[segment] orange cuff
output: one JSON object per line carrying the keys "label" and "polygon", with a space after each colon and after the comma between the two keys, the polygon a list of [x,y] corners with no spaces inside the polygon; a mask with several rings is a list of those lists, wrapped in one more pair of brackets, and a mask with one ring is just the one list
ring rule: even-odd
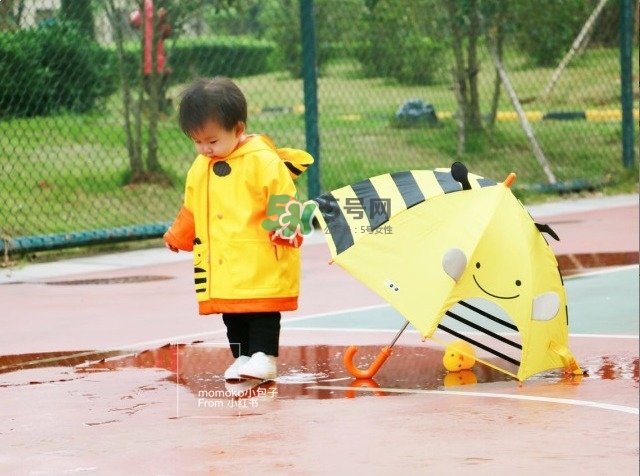
{"label": "orange cuff", "polygon": [[180,250],[187,251],[193,251],[193,242],[195,238],[195,224],[193,214],[190,210],[183,206],[180,210],[174,222],[167,232],[163,236],[165,242],[174,247]]}

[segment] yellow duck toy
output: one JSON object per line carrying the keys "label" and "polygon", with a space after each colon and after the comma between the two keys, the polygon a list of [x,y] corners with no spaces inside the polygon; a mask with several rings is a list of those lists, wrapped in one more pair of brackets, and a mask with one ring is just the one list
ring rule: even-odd
{"label": "yellow duck toy", "polygon": [[450,372],[457,372],[463,370],[468,370],[472,368],[476,362],[474,349],[468,342],[461,340],[453,341],[446,347],[443,359],[444,367]]}
{"label": "yellow duck toy", "polygon": [[444,387],[460,385],[468,385],[477,383],[476,376],[471,369],[474,365],[476,361],[474,348],[468,343],[462,340],[458,340],[450,343],[446,348],[443,358],[443,363],[447,371],[448,371],[443,380]]}

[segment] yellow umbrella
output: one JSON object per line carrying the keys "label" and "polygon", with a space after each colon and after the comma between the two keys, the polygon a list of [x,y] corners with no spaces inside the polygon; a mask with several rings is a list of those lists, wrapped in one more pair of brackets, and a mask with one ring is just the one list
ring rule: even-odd
{"label": "yellow umbrella", "polygon": [[[537,224],[509,189],[515,174],[500,183],[469,173],[463,163],[455,162],[450,169],[416,170],[380,175],[333,191],[317,198],[317,215],[330,247],[332,260],[389,302],[426,338],[431,338],[445,345],[435,333],[437,329],[493,354],[498,362],[476,359],[522,381],[535,374],[552,369],[563,368],[576,374],[583,374],[568,349],[568,321],[565,290],[556,259],[542,232],[558,238],[548,226]],[[350,362],[358,348],[352,346],[345,354],[347,369],[358,378],[370,378],[385,361],[404,327],[390,346],[385,347],[368,370],[359,370]]]}

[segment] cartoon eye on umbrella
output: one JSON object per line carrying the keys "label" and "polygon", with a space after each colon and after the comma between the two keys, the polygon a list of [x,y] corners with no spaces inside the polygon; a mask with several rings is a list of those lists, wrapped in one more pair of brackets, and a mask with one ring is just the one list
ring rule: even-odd
{"label": "cartoon eye on umbrella", "polygon": [[522,381],[542,371],[562,368],[577,375],[583,374],[568,348],[568,318],[564,285],[556,259],[542,233],[558,238],[548,225],[537,224],[510,190],[516,174],[510,174],[502,184],[468,172],[463,163],[455,162],[450,169],[416,170],[380,175],[327,193],[317,198],[317,217],[326,234],[332,260],[389,302],[408,321],[389,346],[384,347],[368,369],[357,368],[352,362],[358,347],[350,346],[344,355],[345,367],[355,378],[372,378],[388,357],[397,339],[410,323],[426,338],[430,338],[446,346],[439,336],[449,334],[491,354],[493,359],[475,359]]}

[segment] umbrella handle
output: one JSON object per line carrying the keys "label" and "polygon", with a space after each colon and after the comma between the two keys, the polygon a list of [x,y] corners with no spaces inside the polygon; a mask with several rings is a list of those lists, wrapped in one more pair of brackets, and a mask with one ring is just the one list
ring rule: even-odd
{"label": "umbrella handle", "polygon": [[377,372],[391,354],[393,349],[389,346],[384,346],[376,358],[367,369],[358,369],[353,362],[353,358],[358,350],[358,346],[350,346],[345,351],[343,359],[344,365],[347,371],[354,377],[358,379],[371,379]]}

